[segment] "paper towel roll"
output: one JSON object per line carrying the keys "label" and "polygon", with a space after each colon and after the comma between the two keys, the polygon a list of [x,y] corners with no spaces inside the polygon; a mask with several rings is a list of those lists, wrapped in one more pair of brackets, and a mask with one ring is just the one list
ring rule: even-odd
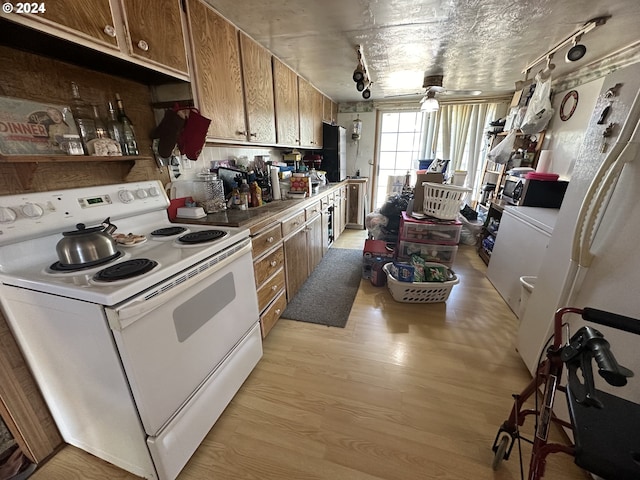
{"label": "paper towel roll", "polygon": [[280,168],[271,166],[270,173],[272,188],[272,195],[274,200],[281,200],[281,195],[279,179],[278,173]]}
{"label": "paper towel roll", "polygon": [[551,155],[552,152],[549,150],[541,150],[540,153],[536,169],[536,172],[543,173],[549,172],[551,165],[552,160]]}

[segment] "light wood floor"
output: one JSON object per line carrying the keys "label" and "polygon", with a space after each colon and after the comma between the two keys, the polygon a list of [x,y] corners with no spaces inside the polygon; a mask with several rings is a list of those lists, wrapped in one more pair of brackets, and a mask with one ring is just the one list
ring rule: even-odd
{"label": "light wood floor", "polygon": [[[518,321],[485,277],[486,268],[472,247],[460,246],[454,269],[461,279],[446,303],[422,305],[394,303],[386,287],[375,287],[363,279],[346,328],[340,329],[281,319],[265,340],[263,358],[179,476],[179,480],[292,479],[407,480],[420,479],[461,480],[515,480],[520,478],[517,450],[498,472],[491,470],[491,445],[499,425],[506,419],[511,405],[511,394],[518,391],[531,379],[513,346]],[[34,474],[34,480],[108,480],[137,478],[68,445]],[[550,455],[545,480],[563,480],[588,478],[563,454]],[[366,232],[346,231],[333,248],[362,248]],[[530,447],[524,443],[524,459],[528,462]]]}

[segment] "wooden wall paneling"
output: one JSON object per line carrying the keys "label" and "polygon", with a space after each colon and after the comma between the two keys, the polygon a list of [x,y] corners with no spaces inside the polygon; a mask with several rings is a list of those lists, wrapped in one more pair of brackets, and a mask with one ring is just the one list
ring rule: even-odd
{"label": "wooden wall paneling", "polygon": [[3,315],[0,310],[0,414],[22,451],[32,462],[39,463],[53,452],[57,448],[63,444],[62,438],[33,378]]}
{"label": "wooden wall paneling", "polygon": [[[71,95],[70,81],[77,81],[82,96],[87,102],[99,104],[103,115],[106,115],[106,101],[115,99],[116,92],[122,96],[126,111],[134,126],[141,156],[152,157],[150,133],[156,125],[151,106],[152,99],[150,88],[146,85],[115,76],[93,71],[45,57],[0,46],[0,64],[11,65],[11,68],[0,69],[0,84],[6,96],[69,106]],[[86,163],[75,162],[71,163],[38,164],[30,191],[41,191],[109,184],[148,179],[158,179],[165,183],[169,181],[168,169],[158,169],[154,159],[137,159],[132,169],[132,162],[94,162],[89,156]],[[20,193],[23,189],[21,182],[21,173],[24,169],[33,167],[0,163],[0,195]]]}

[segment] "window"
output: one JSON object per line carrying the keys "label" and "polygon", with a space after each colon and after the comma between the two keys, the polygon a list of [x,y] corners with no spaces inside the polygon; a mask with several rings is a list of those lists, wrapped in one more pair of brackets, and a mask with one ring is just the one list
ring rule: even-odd
{"label": "window", "polygon": [[423,119],[423,114],[419,111],[414,112],[385,112],[381,114],[381,130],[379,142],[378,181],[375,200],[375,208],[381,207],[387,199],[388,193],[394,192],[393,183],[396,178],[396,188],[404,183],[404,179],[407,172],[413,172],[417,167],[416,161],[419,157]]}

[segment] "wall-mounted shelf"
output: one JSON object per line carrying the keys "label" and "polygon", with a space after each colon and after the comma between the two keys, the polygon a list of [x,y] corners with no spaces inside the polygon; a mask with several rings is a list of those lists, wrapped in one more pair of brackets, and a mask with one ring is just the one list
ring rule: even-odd
{"label": "wall-mounted shelf", "polygon": [[135,164],[136,160],[152,160],[152,157],[146,156],[101,156],[71,155],[0,155],[0,164],[13,164],[24,190],[30,190],[34,176],[39,164],[46,163],[76,163],[99,162],[129,162],[129,172]]}

